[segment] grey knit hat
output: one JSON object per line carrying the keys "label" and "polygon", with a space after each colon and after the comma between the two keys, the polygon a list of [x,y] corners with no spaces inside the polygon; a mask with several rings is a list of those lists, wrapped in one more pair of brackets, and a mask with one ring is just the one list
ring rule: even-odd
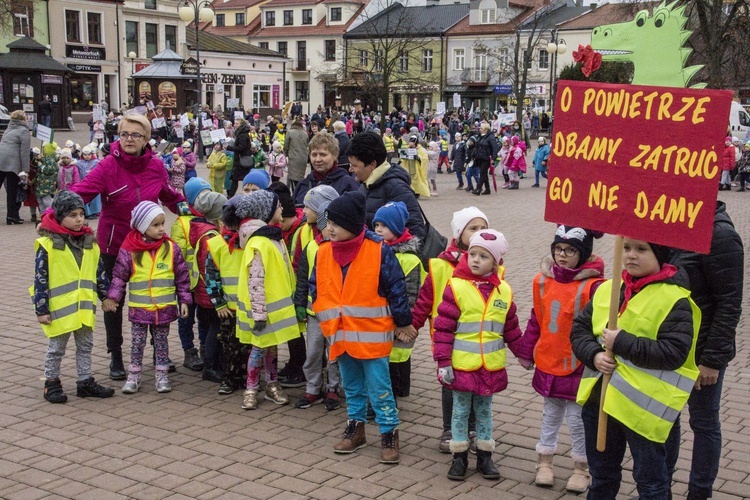
{"label": "grey knit hat", "polygon": [[278,206],[278,196],[273,192],[262,190],[258,190],[250,193],[242,197],[237,201],[235,213],[240,219],[245,219],[249,218],[261,220],[267,223],[271,220]]}
{"label": "grey knit hat", "polygon": [[84,203],[81,197],[72,191],[64,190],[58,192],[52,203],[55,218],[58,223],[60,222],[72,211],[79,208],[84,209]]}
{"label": "grey knit hat", "polygon": [[305,194],[304,201],[304,206],[316,212],[320,212],[320,207],[322,203],[331,201],[339,197],[339,193],[331,186],[321,184],[311,189]]}
{"label": "grey knit hat", "polygon": [[319,205],[317,212],[317,220],[316,224],[318,229],[321,231],[328,225],[327,211],[330,201],[324,201]]}
{"label": "grey knit hat", "polygon": [[227,202],[227,198],[220,193],[212,191],[203,191],[196,198],[193,207],[199,212],[203,214],[208,221],[213,221],[221,219],[223,212],[223,207]]}

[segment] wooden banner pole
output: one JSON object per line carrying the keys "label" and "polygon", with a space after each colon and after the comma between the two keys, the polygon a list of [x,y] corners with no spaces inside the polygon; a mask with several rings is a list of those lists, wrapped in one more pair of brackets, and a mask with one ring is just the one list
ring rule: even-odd
{"label": "wooden banner pole", "polygon": [[[608,324],[607,329],[612,330],[617,329],[617,318],[618,318],[622,268],[623,240],[623,236],[616,236],[614,244],[613,269],[613,273],[609,312]],[[604,453],[606,446],[607,420],[607,415],[604,411],[604,405],[607,388],[611,378],[611,374],[605,374],[602,379],[601,392],[599,408],[598,430],[597,437],[597,450]],[[612,357],[611,353],[607,348],[606,355]]]}

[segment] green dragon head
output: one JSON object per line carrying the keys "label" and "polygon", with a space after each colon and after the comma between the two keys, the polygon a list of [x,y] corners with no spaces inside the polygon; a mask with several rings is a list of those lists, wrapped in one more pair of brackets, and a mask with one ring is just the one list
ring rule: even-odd
{"label": "green dragon head", "polygon": [[[651,16],[647,10],[639,11],[632,21],[599,26],[593,29],[591,46],[602,55],[602,61],[632,62],[634,66],[634,75],[631,84],[686,87],[695,73],[701,69],[702,65],[683,67],[693,49],[682,46],[693,32],[684,28],[688,19],[684,14],[685,6],[676,7],[678,0],[668,4],[664,1],[655,7]],[[706,86],[704,83],[692,86],[697,88]]]}

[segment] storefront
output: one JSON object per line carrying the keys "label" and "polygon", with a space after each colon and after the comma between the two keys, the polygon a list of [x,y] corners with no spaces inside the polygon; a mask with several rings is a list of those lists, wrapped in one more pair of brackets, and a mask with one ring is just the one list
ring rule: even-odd
{"label": "storefront", "polygon": [[46,47],[26,36],[6,45],[10,52],[0,55],[0,102],[11,112],[15,110],[25,110],[30,121],[37,121],[40,102],[47,96],[52,108],[51,123],[52,128],[60,128],[67,127],[67,120],[71,112],[71,99],[70,82],[75,76],[72,70],[61,64],[46,54]]}
{"label": "storefront", "polygon": [[191,110],[196,102],[196,87],[197,77],[189,64],[183,65],[185,61],[181,56],[170,49],[166,50],[152,57],[154,63],[133,74],[133,83],[135,90],[135,94],[132,98],[132,106],[148,106],[150,101],[154,106],[160,106],[165,116],[175,116]]}

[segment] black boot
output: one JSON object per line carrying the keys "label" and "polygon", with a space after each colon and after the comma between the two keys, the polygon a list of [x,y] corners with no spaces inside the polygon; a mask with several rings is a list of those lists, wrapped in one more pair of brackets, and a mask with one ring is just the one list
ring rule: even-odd
{"label": "black boot", "polygon": [[453,453],[453,461],[448,473],[447,477],[452,480],[462,481],[465,480],[467,470],[468,466],[468,451],[464,451],[457,453]]}
{"label": "black boot", "polygon": [[481,193],[480,189],[478,188],[474,190],[473,189],[472,194],[476,195],[480,195]]}
{"label": "black boot", "polygon": [[492,460],[492,451],[488,451],[479,449],[477,451],[477,463],[476,470],[486,479],[491,479],[496,480],[500,477],[499,473]]}
{"label": "black boot", "polygon": [[108,398],[114,396],[114,389],[104,387],[98,384],[93,377],[90,377],[83,381],[77,381],[77,391],[76,396],[79,397]]}
{"label": "black boot", "polygon": [[64,403],[68,400],[67,395],[64,394],[61,383],[59,377],[54,379],[46,379],[44,386],[44,399],[51,403]]}
{"label": "black boot", "polygon": [[109,375],[111,380],[125,380],[127,375],[123,364],[122,353],[121,349],[111,350],[110,356],[111,354],[110,373]]}
{"label": "black boot", "polygon": [[472,192],[474,189],[472,185],[470,183],[465,189],[465,191],[470,192]]}
{"label": "black boot", "polygon": [[199,351],[194,347],[183,351],[185,352],[183,366],[187,368],[192,371],[199,371],[203,370],[204,366],[202,361],[199,355]]}

